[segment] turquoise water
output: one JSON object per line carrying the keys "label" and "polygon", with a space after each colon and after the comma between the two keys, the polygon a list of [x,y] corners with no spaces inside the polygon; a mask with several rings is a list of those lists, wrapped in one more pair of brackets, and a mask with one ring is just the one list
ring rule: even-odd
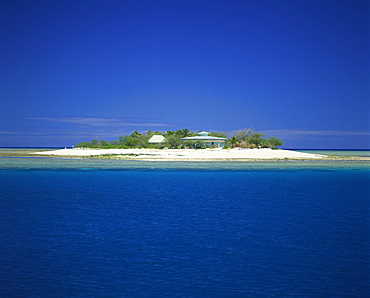
{"label": "turquoise water", "polygon": [[0,297],[7,297],[209,297],[365,297],[370,295],[369,224],[369,200],[370,164],[366,162],[309,161],[251,162],[156,162],[80,159],[22,158],[0,158],[0,206],[2,213],[0,224]]}
{"label": "turquoise water", "polygon": [[82,169],[86,170],[91,169],[129,169],[193,169],[216,170],[230,170],[234,171],[241,170],[279,170],[316,169],[370,169],[370,161],[321,161],[317,160],[297,161],[286,161],[284,160],[278,161],[244,162],[218,161],[171,161],[147,161],[125,160],[119,160],[113,159],[109,160],[89,159],[47,158],[33,157],[21,158],[17,158],[0,157],[0,170],[3,169]]}
{"label": "turquoise water", "polygon": [[331,155],[342,156],[357,156],[370,157],[370,150],[328,150],[330,149],[324,150],[303,150],[297,149],[296,151],[308,153],[317,154]]}
{"label": "turquoise water", "polygon": [[[302,149],[290,149],[288,150],[293,150],[301,152],[317,154],[331,155],[344,156],[363,156],[370,157],[370,150],[338,150],[324,149],[320,150]],[[13,151],[20,151],[29,150],[37,152],[37,151],[50,150],[55,150],[64,149],[64,147],[46,147],[40,148],[32,147],[30,148],[26,147],[22,147],[8,148],[0,147],[0,152]]]}
{"label": "turquoise water", "polygon": [[44,147],[40,148],[36,147],[13,147],[15,148],[9,147],[0,147],[0,151],[25,151],[23,150],[31,151],[36,151],[34,152],[45,150],[55,150],[64,149],[64,147]]}

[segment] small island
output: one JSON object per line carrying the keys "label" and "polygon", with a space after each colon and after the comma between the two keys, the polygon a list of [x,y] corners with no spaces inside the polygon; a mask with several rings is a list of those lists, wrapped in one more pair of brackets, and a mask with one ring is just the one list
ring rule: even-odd
{"label": "small island", "polygon": [[168,131],[165,133],[149,131],[143,134],[136,130],[128,136],[120,136],[118,140],[109,141],[95,139],[89,142],[83,142],[79,143],[72,149],[66,149],[38,152],[33,154],[51,156],[84,158],[145,160],[188,161],[200,161],[204,160],[227,161],[243,160],[247,161],[256,160],[283,160],[322,159],[328,156],[323,155],[306,153],[289,150],[277,149],[284,143],[280,139],[273,137],[264,138],[264,135],[251,129],[242,129],[234,132],[234,135],[227,137],[226,133],[201,131],[194,133],[187,129],[183,129],[175,131]]}
{"label": "small island", "polygon": [[89,142],[82,142],[70,149],[63,149],[47,151],[20,153],[19,156],[28,156],[33,155],[48,157],[103,159],[119,159],[165,161],[255,161],[278,160],[345,160],[349,161],[370,160],[370,157],[356,156],[344,156],[317,154],[276,148],[284,143],[283,141],[274,137],[265,138],[263,134],[256,132],[252,129],[242,129],[234,132],[234,135],[227,137],[226,133],[201,131],[194,133],[187,129],[173,131],[168,131],[165,133],[149,131],[145,133],[140,133],[136,130],[128,136],[120,136],[118,140],[108,142],[104,140],[100,141],[96,138]]}

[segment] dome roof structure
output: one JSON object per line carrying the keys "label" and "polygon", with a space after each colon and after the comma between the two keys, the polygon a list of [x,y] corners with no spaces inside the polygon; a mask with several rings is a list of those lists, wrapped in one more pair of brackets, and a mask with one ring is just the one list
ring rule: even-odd
{"label": "dome roof structure", "polygon": [[205,131],[202,131],[198,132],[198,135],[201,136],[208,136],[209,134],[209,133]]}

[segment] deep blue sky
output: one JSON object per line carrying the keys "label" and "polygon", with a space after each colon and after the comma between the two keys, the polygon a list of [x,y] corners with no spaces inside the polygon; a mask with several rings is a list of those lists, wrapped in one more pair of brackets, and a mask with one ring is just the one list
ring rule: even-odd
{"label": "deep blue sky", "polygon": [[284,148],[370,148],[369,136],[370,52],[370,1],[350,0],[279,0],[244,1],[160,0],[124,0],[116,1],[70,0],[38,1],[0,0],[1,33],[0,46],[1,101],[0,118],[0,146],[70,146],[81,141],[88,141],[94,138],[113,140],[136,129],[140,131],[155,130],[163,131],[187,128],[194,130],[231,131],[251,127],[269,136],[276,136],[285,140]]}

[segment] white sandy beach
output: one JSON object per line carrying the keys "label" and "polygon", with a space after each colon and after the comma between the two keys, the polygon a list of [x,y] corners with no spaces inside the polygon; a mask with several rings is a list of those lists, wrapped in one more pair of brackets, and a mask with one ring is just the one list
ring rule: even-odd
{"label": "white sandy beach", "polygon": [[65,149],[33,153],[35,154],[57,156],[82,156],[113,155],[118,158],[143,159],[168,160],[232,160],[255,159],[321,159],[327,157],[324,155],[312,154],[288,150],[274,150],[266,148],[262,149],[233,149],[229,150],[217,149],[205,149],[201,150],[187,149],[110,149],[82,149],[77,148],[73,149]]}

